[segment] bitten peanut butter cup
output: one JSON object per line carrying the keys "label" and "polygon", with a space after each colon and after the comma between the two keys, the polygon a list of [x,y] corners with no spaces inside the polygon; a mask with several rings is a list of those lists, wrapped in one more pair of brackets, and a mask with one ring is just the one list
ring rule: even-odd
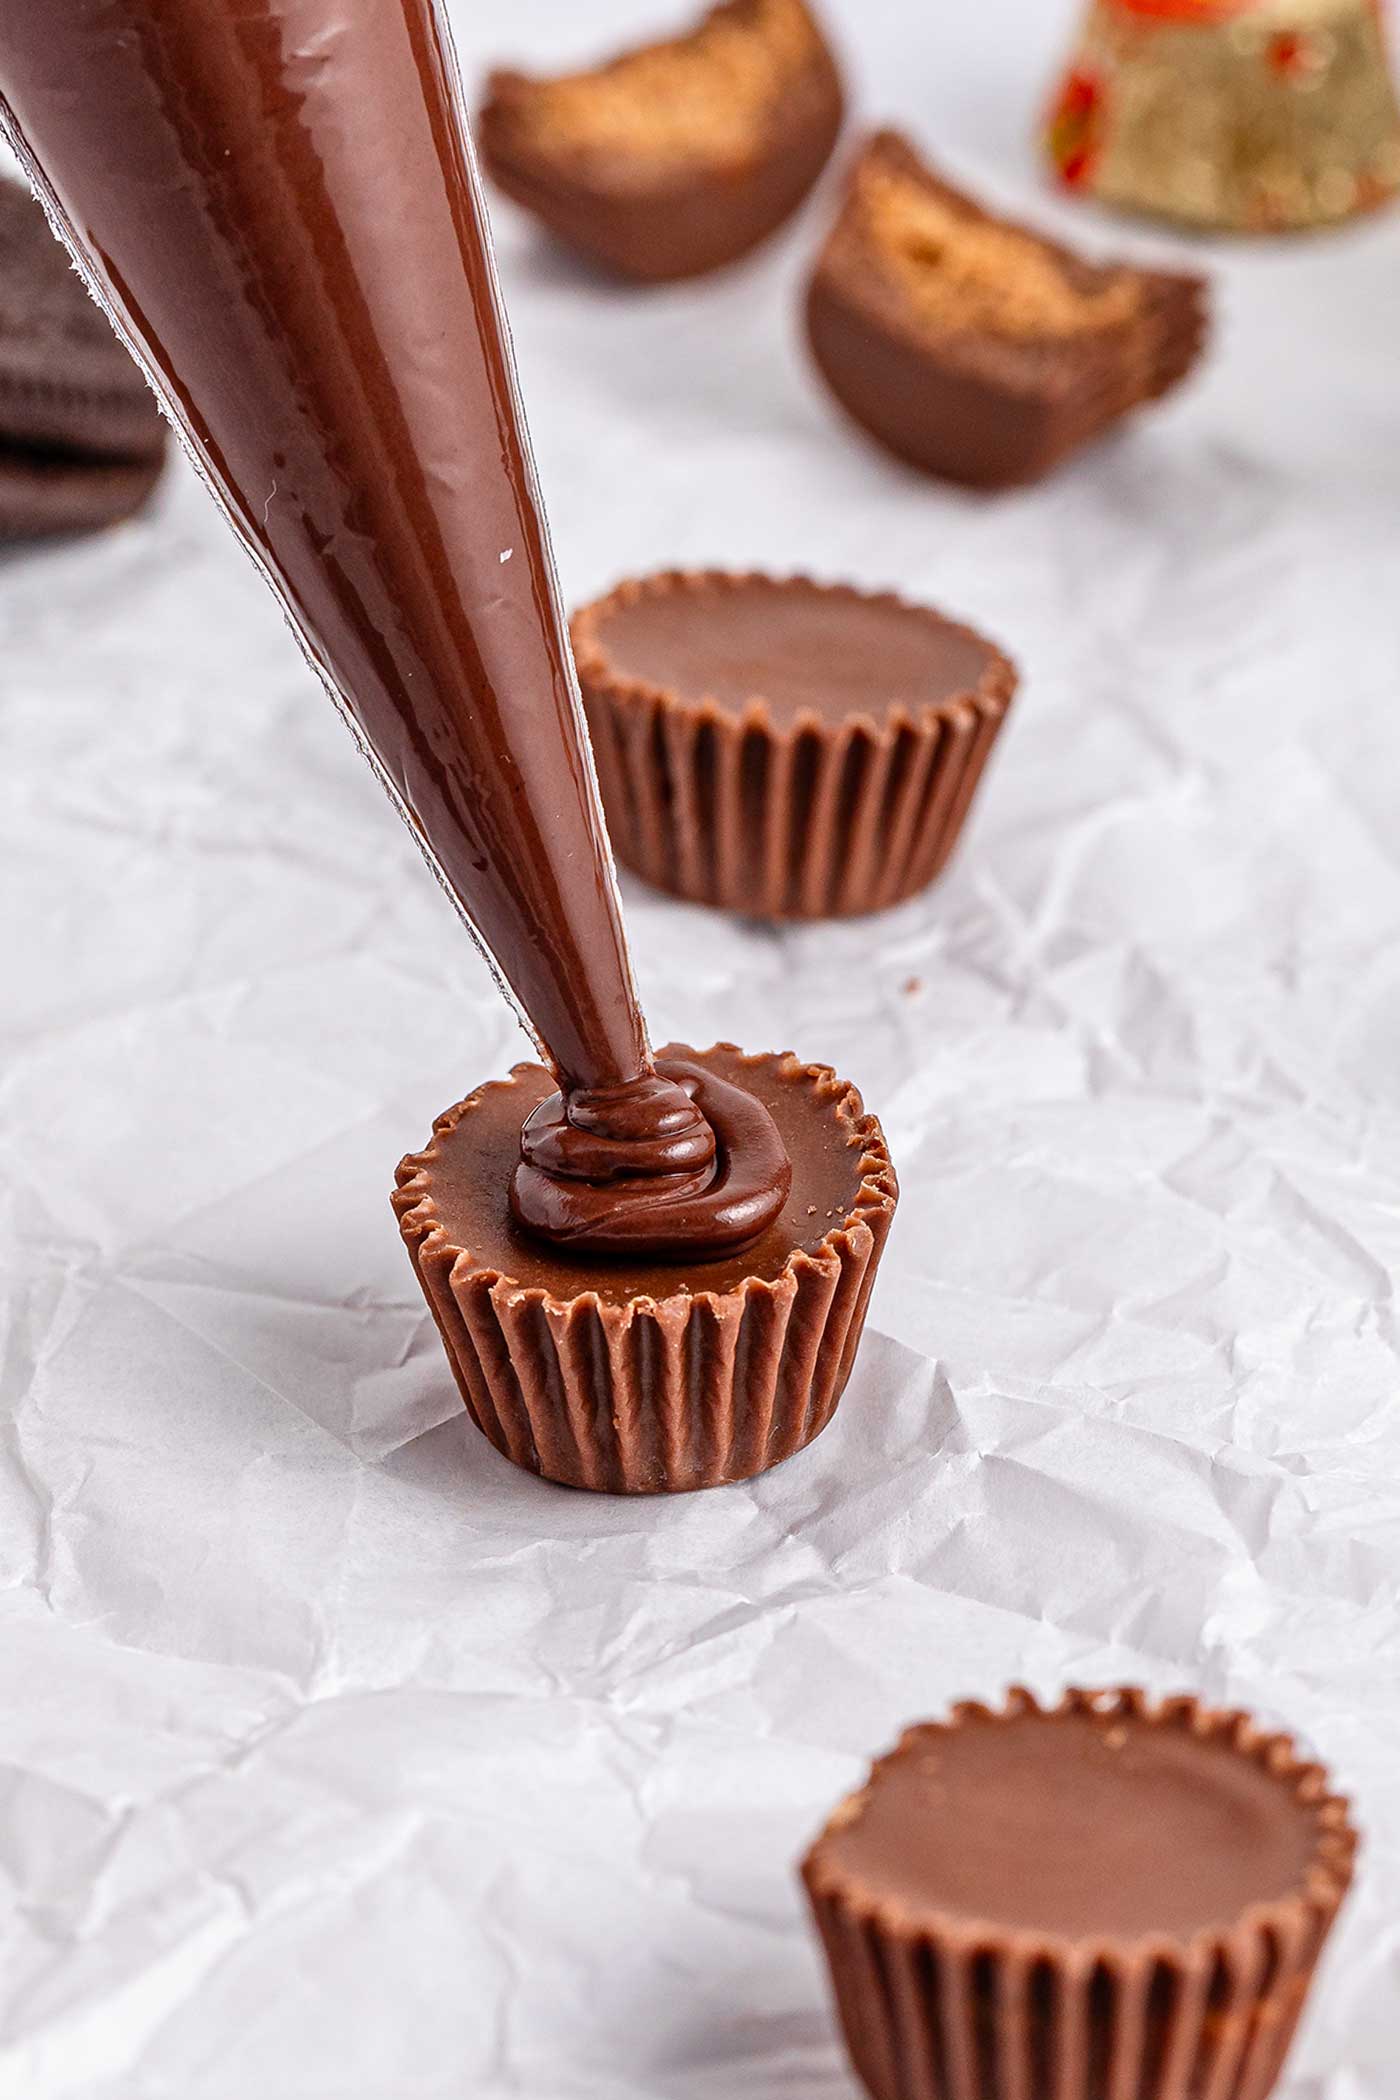
{"label": "bitten peanut butter cup", "polygon": [[625,584],[574,616],[574,646],[613,845],[620,860],[654,885],[689,900],[775,920],[857,915],[889,907],[926,887],[940,873],[958,838],[1017,685],[1016,671],[995,645],[969,629],[895,596],[752,574],[665,573]]}
{"label": "bitten peanut butter cup", "polygon": [[138,368],[76,275],[37,203],[16,184],[0,181],[0,539],[100,529],[139,510],[159,479],[165,451],[165,426]]}
{"label": "bitten peanut butter cup", "polygon": [[836,61],[806,0],[726,0],[684,36],[630,51],[592,71],[550,80],[502,70],[491,75],[478,127],[483,159],[498,185],[569,245],[627,277],[649,282],[691,277],[732,262],[775,231],[802,202],[831,156],[843,118],[843,92]]}
{"label": "bitten peanut butter cup", "polygon": [[796,1454],[830,1422],[850,1373],[899,1188],[878,1121],[865,1113],[859,1093],[823,1067],[801,1065],[793,1056],[749,1056],[720,1044],[701,1054],[676,1045],[659,1056],[689,1059],[760,1100],[773,1118],[793,1165],[791,1196],[778,1220],[746,1251],[712,1262],[589,1257],[535,1241],[514,1222],[507,1197],[524,1122],[556,1084],[542,1066],[519,1065],[507,1080],[486,1085],[438,1120],[430,1147],[401,1163],[394,1201],[400,1227],[469,1412],[490,1443],[519,1466],[565,1485],[613,1493],[679,1492],[747,1479]]}
{"label": "bitten peanut butter cup", "polygon": [[1206,332],[1205,288],[1200,278],[1122,265],[1095,266],[1025,227],[996,217],[935,173],[900,135],[886,131],[873,137],[856,159],[837,223],[819,258],[807,296],[807,329],[814,358],[831,391],[855,421],[896,455],[928,472],[970,486],[991,488],[1034,481],[1135,409],[1164,395],[1187,375],[1200,354]]}
{"label": "bitten peanut butter cup", "polygon": [[831,1967],[836,2003],[852,2058],[874,2100],[1265,2100],[1281,2070],[1323,1945],[1350,1883],[1357,1840],[1346,1803],[1330,1793],[1325,1772],[1239,1712],[1215,1712],[1184,1696],[1153,1704],[1141,1691],[1071,1692],[1051,1711],[1017,1690],[1001,1712],[964,1704],[947,1723],[913,1727],[834,1816],[804,1862],[803,1877]]}

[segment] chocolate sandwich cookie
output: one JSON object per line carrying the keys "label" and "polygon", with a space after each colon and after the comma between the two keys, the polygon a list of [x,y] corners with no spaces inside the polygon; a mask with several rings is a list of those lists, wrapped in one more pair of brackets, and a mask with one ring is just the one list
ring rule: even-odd
{"label": "chocolate sandwich cookie", "polygon": [[627,583],[574,616],[573,641],[614,848],[620,860],[656,886],[689,900],[774,919],[853,915],[888,907],[924,888],[941,871],[958,837],[1018,682],[1014,667],[992,642],[932,611],[892,596],[754,574],[671,572]]}
{"label": "chocolate sandwich cookie", "polygon": [[[829,1423],[849,1375],[899,1191],[882,1132],[853,1087],[790,1056],[748,1056],[721,1044],[702,1053],[677,1045],[657,1055],[657,1071],[689,1092],[718,1136],[721,1156],[703,1195],[738,1245],[706,1259],[654,1251],[662,1234],[653,1212],[639,1246],[575,1252],[561,1229],[548,1244],[519,1222],[521,1132],[548,1115],[555,1082],[542,1066],[519,1066],[507,1081],[486,1085],[438,1120],[430,1147],[402,1162],[393,1203],[419,1279],[472,1419],[496,1448],[518,1465],[568,1486],[614,1493],[678,1492],[749,1478],[797,1453]],[[792,1170],[784,1199],[757,1239],[744,1237],[765,1124],[774,1130]],[[586,1192],[592,1235],[610,1205],[621,1234],[628,1230],[626,1190]]]}
{"label": "chocolate sandwich cookie", "polygon": [[929,472],[970,486],[997,487],[1036,480],[1130,412],[1166,393],[1187,375],[1201,352],[1207,329],[1205,286],[1198,277],[1121,265],[1093,265],[1020,224],[996,217],[931,170],[900,135],[884,131],[865,145],[852,170],[844,204],[809,285],[806,322],[813,356],[833,394],[855,420],[899,457]]}
{"label": "chocolate sandwich cookie", "polygon": [[914,1727],[834,1816],[804,1861],[803,1876],[831,1967],[838,2012],[855,2065],[874,2100],[1265,2100],[1281,2071],[1319,1955],[1350,1883],[1357,1839],[1345,1802],[1331,1795],[1324,1771],[1238,1712],[1214,1712],[1183,1696],[1153,1705],[1141,1691],[1072,1692],[1052,1711],[1016,1691],[1003,1712],[965,1704],[948,1723]]}
{"label": "chocolate sandwich cookie", "polygon": [[[0,437],[0,543],[99,531],[137,514],[152,494],[164,468],[162,457],[142,464],[101,461],[64,460],[46,452],[35,459]],[[3,392],[0,388],[0,423],[4,415]]]}
{"label": "chocolate sandwich cookie", "polygon": [[733,261],[771,234],[802,202],[831,156],[843,117],[843,85],[832,53],[807,0],[724,0],[687,35],[632,50],[589,72],[547,80],[502,70],[491,75],[477,130],[484,162],[497,183],[569,245],[629,278],[651,282],[692,277]]}
{"label": "chocolate sandwich cookie", "polygon": [[16,184],[0,181],[0,537],[17,538],[99,529],[139,510],[160,476],[166,428],[137,366],[79,280],[36,202]]}

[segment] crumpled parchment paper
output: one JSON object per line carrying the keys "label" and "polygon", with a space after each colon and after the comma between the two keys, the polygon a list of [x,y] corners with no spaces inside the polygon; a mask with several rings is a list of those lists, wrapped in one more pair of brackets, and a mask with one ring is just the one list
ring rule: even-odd
{"label": "crumpled parchment paper", "polygon": [[[209,503],[181,467],[149,523],[0,565],[0,1293],[0,2100],[851,2100],[791,1864],[822,1815],[904,1722],[1019,1679],[1193,1686],[1299,1728],[1357,1795],[1369,1849],[1286,2088],[1288,2100],[1393,2100],[1400,2022],[1400,1437],[1394,1273],[1400,1250],[1400,217],[1316,241],[1185,250],[1044,199],[1027,132],[1074,13],[1067,0],[985,0],[978,10],[832,0],[870,112],[906,121],[964,177],[1096,243],[1203,257],[1218,282],[1219,346],[1199,386],[1034,492],[981,502],[908,477],[843,429],[802,367],[793,302],[826,205],[752,265],[700,287],[644,295],[599,286],[501,207],[503,266],[567,591],[581,599],[632,568],[688,561],[799,567],[921,593],[1006,639],[1029,678],[956,866],[935,893],[876,923],[770,932],[627,890],[639,974],[656,1034],[794,1048],[855,1078],[887,1122],[906,1190],[861,1363],[835,1426],[806,1456],[753,1486],[664,1504],[573,1497],[511,1471],[461,1414],[387,1208],[393,1168],[442,1108],[523,1050],[515,1025]],[[463,59],[579,57],[658,19],[640,0],[530,0],[510,17],[459,5]]]}

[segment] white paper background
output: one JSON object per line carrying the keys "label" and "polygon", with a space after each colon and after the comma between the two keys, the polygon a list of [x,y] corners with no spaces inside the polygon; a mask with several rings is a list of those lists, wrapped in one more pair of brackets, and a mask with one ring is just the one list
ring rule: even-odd
{"label": "white paper background", "polygon": [[[1199,386],[1036,492],[981,502],[906,477],[841,428],[803,369],[793,301],[827,203],[753,265],[699,288],[642,295],[599,287],[501,208],[502,260],[567,591],[578,599],[638,566],[718,560],[809,568],[924,594],[1006,638],[1029,677],[958,865],[935,894],[878,923],[773,934],[627,890],[639,971],[655,1029],[833,1060],[885,1117],[907,1190],[860,1367],[834,1429],[806,1456],[755,1486],[667,1504],[580,1499],[512,1472],[461,1415],[386,1205],[394,1165],[442,1107],[521,1050],[512,1021],[230,539],[184,468],[147,525],[0,566],[0,893],[4,894],[0,1434],[0,2100],[850,2100],[791,1866],[820,1816],[905,1721],[1018,1678],[1190,1685],[1296,1724],[1356,1790],[1369,1837],[1364,1876],[1287,2089],[1289,2100],[1388,2100],[1400,2027],[1400,1435],[1394,1271],[1400,1248],[1400,389],[1400,216],[1323,240],[1215,250],[1220,342]],[[867,112],[905,121],[965,176],[1099,242],[1122,232],[1042,197],[1028,130],[1075,11],[1068,0],[833,0]],[[579,57],[656,19],[638,0],[528,0],[513,10],[458,7],[463,59]]]}

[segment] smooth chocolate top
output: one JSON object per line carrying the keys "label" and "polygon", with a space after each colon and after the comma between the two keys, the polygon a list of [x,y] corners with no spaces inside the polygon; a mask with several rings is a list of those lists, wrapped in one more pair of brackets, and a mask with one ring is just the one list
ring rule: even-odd
{"label": "smooth chocolate top", "polygon": [[790,724],[805,710],[834,725],[861,714],[879,721],[897,707],[918,713],[974,692],[995,655],[977,636],[925,610],[890,599],[793,580],[692,578],[670,587],[645,587],[609,600],[598,610],[593,631],[607,665],[623,680],[655,687],[692,706],[709,699],[736,713],[762,697],[779,726]]}
{"label": "smooth chocolate top", "polygon": [[814,1850],[823,1870],[916,1914],[935,1911],[1002,1927],[1072,1939],[1135,1939],[1156,1934],[1185,1940],[1203,1928],[1231,1926],[1254,1903],[1279,1899],[1300,1888],[1319,1847],[1317,1811],[1298,1800],[1288,1783],[1224,1741],[1194,1735],[1186,1725],[1123,1715],[1033,1712],[1017,1717],[970,1718],[954,1726],[917,1729],[875,1771],[867,1792],[837,1816]]}
{"label": "smooth chocolate top", "polygon": [[[435,0],[7,0],[0,18],[0,89],[6,126],[76,254],[143,360],[207,480],[284,603],[296,631],[462,912],[478,931],[555,1067],[579,1144],[553,1148],[550,1168],[564,1183],[628,1180],[633,1208],[663,1206],[669,1243],[683,1228],[700,1248],[718,1231],[720,1202],[704,1178],[717,1159],[715,1137],[687,1091],[653,1075],[630,970],[607,842],[447,31]],[[785,1185],[770,1173],[758,1224],[781,1208]],[[547,1205],[530,1216],[548,1232]]]}
{"label": "smooth chocolate top", "polygon": [[849,1118],[798,1073],[785,1075],[775,1060],[747,1060],[721,1047],[701,1053],[675,1044],[657,1055],[662,1069],[700,1066],[717,1081],[735,1086],[766,1109],[792,1162],[791,1194],[778,1216],[747,1251],[702,1263],[652,1260],[636,1252],[609,1257],[544,1246],[519,1228],[504,1195],[518,1146],[521,1118],[549,1096],[552,1081],[541,1067],[520,1067],[512,1081],[487,1085],[471,1096],[437,1136],[427,1186],[441,1227],[451,1244],[468,1252],[476,1266],[496,1270],[525,1288],[541,1288],[562,1300],[593,1290],[607,1303],[626,1304],[640,1297],[663,1299],[684,1291],[728,1292],[750,1277],[776,1279],[796,1248],[814,1249],[851,1214],[859,1193],[865,1147]]}

